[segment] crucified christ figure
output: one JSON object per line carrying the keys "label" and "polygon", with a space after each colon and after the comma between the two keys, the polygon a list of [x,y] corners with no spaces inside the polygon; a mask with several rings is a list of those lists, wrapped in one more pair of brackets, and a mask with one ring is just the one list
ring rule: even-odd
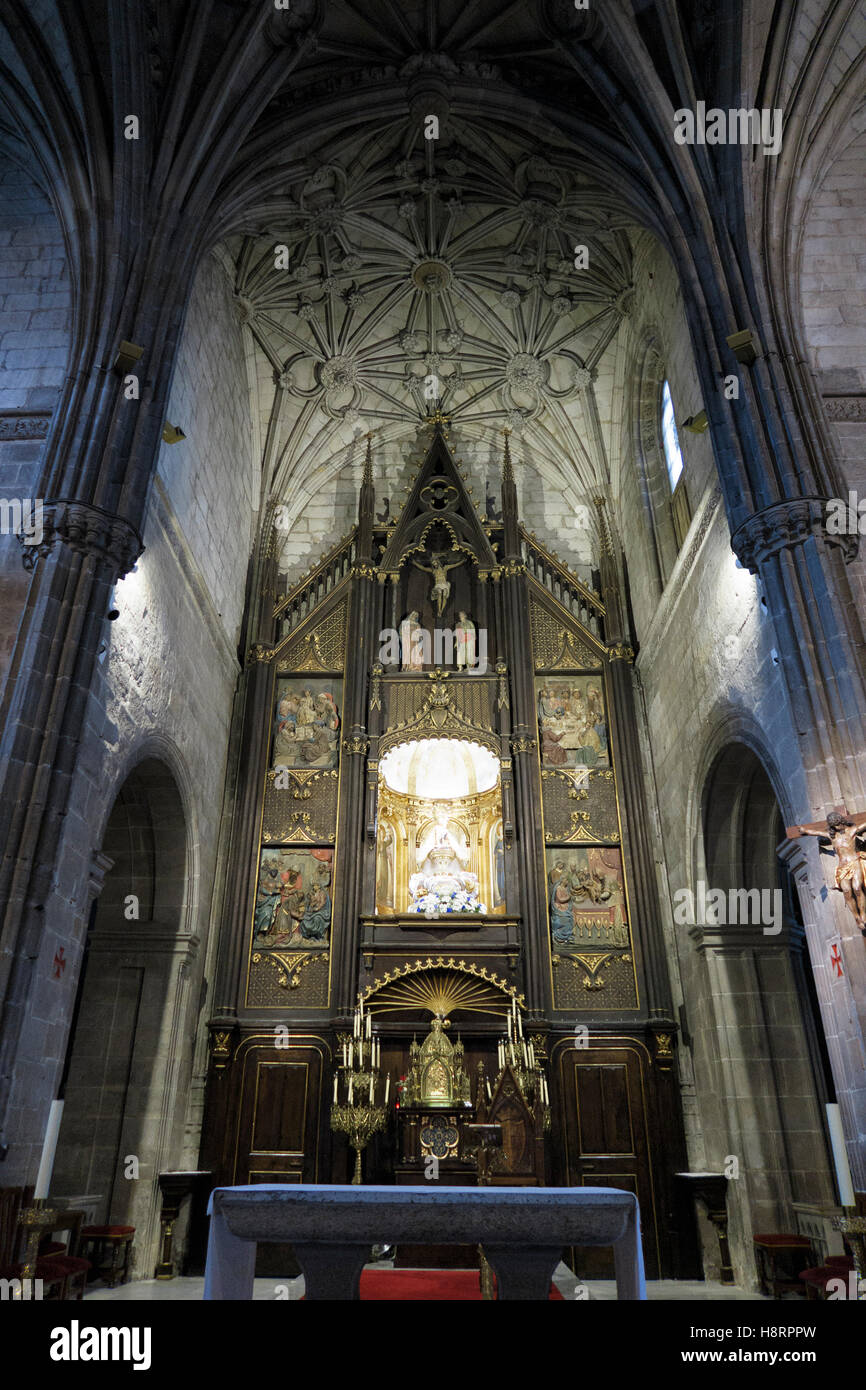
{"label": "crucified christ figure", "polygon": [[858,847],[857,841],[866,837],[866,814],[859,815],[852,819],[843,813],[835,811],[828,814],[825,828],[821,822],[787,828],[788,839],[810,834],[828,842],[837,860],[835,875],[836,887],[843,893],[846,903],[862,932],[866,937],[866,853]]}
{"label": "crucified christ figure", "polygon": [[440,618],[450,595],[451,587],[450,582],[447,578],[447,571],[463,564],[463,558],[459,555],[449,562],[447,551],[430,551],[430,564],[426,564],[416,558],[413,563],[419,568],[433,574],[434,582],[431,592],[431,599],[436,607],[437,613]]}

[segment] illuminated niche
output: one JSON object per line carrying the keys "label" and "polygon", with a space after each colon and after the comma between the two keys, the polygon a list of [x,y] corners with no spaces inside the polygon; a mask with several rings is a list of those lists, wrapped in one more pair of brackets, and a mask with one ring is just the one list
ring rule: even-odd
{"label": "illuminated niche", "polygon": [[376,890],[376,912],[380,915],[403,915],[418,901],[419,875],[443,885],[459,884],[484,907],[485,914],[501,915],[506,911],[500,770],[499,758],[479,744],[452,738],[431,738],[403,743],[389,750],[380,760],[379,777]]}

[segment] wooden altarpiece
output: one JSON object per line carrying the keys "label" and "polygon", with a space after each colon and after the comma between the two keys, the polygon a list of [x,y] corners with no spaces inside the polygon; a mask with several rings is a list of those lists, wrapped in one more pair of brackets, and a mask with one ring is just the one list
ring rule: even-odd
{"label": "wooden altarpiece", "polygon": [[[648,1272],[680,1273],[672,1176],[685,1160],[674,1066],[676,1041],[635,717],[631,640],[625,624],[615,553],[602,508],[600,570],[581,579],[522,526],[507,441],[497,513],[480,512],[443,420],[430,422],[405,503],[395,514],[377,509],[369,447],[355,526],[290,589],[278,583],[276,541],[262,554],[237,704],[222,850],[221,925],[201,1166],[214,1170],[220,1183],[345,1180],[346,1142],[330,1134],[329,1111],[339,1044],[360,995],[373,1018],[384,1070],[396,1082],[408,1072],[410,1041],[442,1013],[463,1036],[466,1072],[496,1075],[496,1042],[516,1001],[527,1037],[535,1038],[548,1070],[552,1118],[549,1136],[517,1142],[520,1102],[501,1084],[488,1112],[500,1116],[529,1179],[572,1185],[603,1180],[635,1191],[641,1201]],[[492,785],[436,800],[412,751],[446,744],[451,758],[494,769]],[[420,888],[433,865],[485,910],[419,912]],[[393,1117],[367,1154],[367,1181],[396,1181],[402,1143]],[[452,647],[435,648],[435,631],[458,631],[486,642],[484,669],[469,669]],[[401,759],[406,779],[395,792],[382,772]],[[412,624],[432,635],[429,649],[408,647]]]}

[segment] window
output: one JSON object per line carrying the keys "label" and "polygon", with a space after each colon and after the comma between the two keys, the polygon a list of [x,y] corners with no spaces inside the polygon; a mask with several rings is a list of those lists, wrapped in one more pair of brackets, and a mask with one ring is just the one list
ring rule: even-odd
{"label": "window", "polygon": [[671,491],[673,493],[683,471],[683,461],[679,443],[669,382],[664,380],[662,392],[662,433],[664,449]]}

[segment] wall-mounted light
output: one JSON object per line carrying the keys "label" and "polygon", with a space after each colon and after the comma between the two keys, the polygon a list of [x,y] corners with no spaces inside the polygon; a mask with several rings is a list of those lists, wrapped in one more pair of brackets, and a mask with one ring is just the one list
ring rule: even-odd
{"label": "wall-mounted light", "polygon": [[740,363],[747,366],[753,365],[759,354],[759,343],[754,334],[749,330],[740,330],[727,337],[727,343]]}
{"label": "wall-mounted light", "polygon": [[167,420],[162,431],[162,437],[163,441],[169,444],[175,444],[186,438],[185,434],[180,427],[173,425]]}
{"label": "wall-mounted light", "polygon": [[114,372],[120,375],[124,375],[131,371],[143,354],[144,348],[123,339],[119,344],[113,366]]}
{"label": "wall-mounted light", "polygon": [[695,415],[691,416],[680,423],[682,428],[696,434],[703,434],[708,428],[709,423],[707,414],[705,410],[702,410]]}

